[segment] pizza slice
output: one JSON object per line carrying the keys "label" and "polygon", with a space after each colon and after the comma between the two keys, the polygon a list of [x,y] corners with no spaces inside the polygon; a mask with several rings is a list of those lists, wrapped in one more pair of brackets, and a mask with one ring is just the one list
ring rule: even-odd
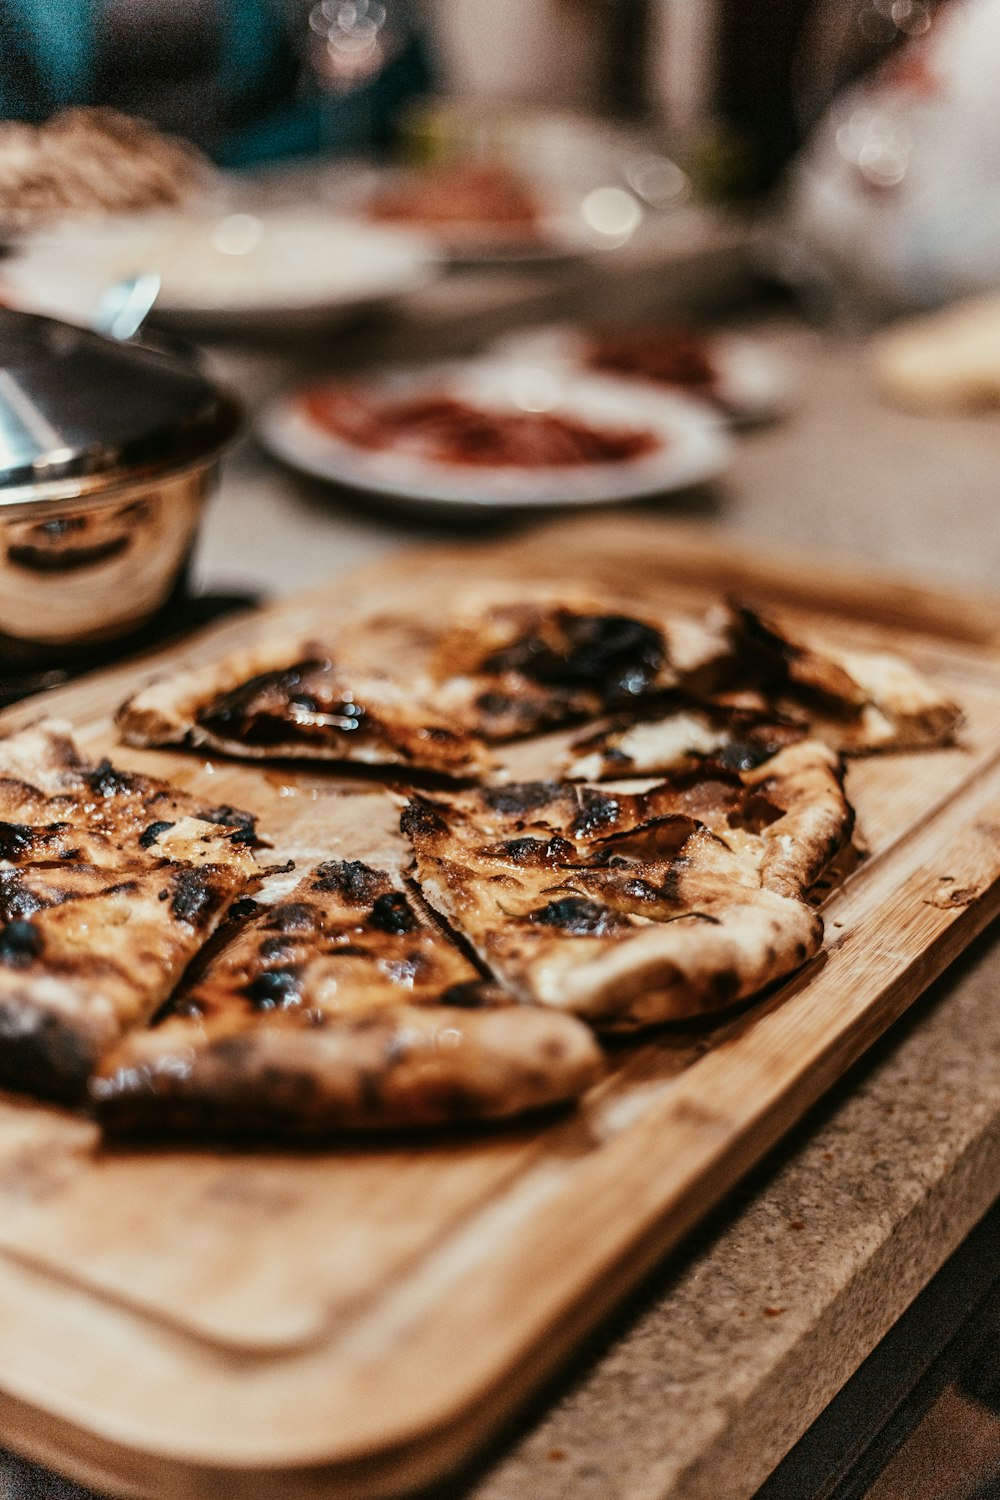
{"label": "pizza slice", "polygon": [[961,710],[905,662],[891,654],[837,650],[742,605],[731,614],[729,659],[719,670],[715,694],[699,698],[681,691],[643,702],[638,716],[623,716],[574,742],[562,763],[565,774],[576,780],[669,774],[710,759],[737,770],[755,766],[798,738],[815,737],[846,754],[922,748],[950,743],[961,720]]}
{"label": "pizza slice", "polygon": [[287,640],[186,673],[174,674],[147,684],[121,706],[115,720],[126,742],[139,745],[181,744],[214,748],[239,757],[317,759],[417,768],[460,777],[484,771],[491,763],[487,752],[463,724],[430,699],[433,685],[408,674],[405,681],[336,663],[321,644]]}
{"label": "pizza slice", "polygon": [[289,1138],[506,1117],[573,1099],[601,1074],[601,1053],[588,1029],[572,1017],[518,1005],[481,975],[398,876],[352,860],[319,865],[285,897],[266,907],[227,937],[149,1029],[131,1033],[102,1065],[91,1085],[100,1120],[115,1133],[173,1132]]}
{"label": "pizza slice", "polygon": [[636,610],[606,598],[565,596],[510,599],[486,596],[467,600],[441,633],[429,669],[440,685],[439,697],[481,740],[496,743],[640,704],[680,682],[712,686],[731,652],[725,610],[712,610],[702,615]]}
{"label": "pizza slice", "polygon": [[[632,704],[679,681],[711,684],[729,653],[726,611],[659,618],[599,600],[537,598],[499,601],[468,602],[431,633],[416,620],[397,619],[395,636],[356,626],[341,633],[336,652],[320,643],[288,640],[146,685],[120,708],[116,722],[128,743],[205,745],[244,758],[317,758],[422,769],[460,778],[481,775],[493,766],[487,746]],[[372,666],[366,633],[381,641],[382,659],[394,661],[391,672]]]}
{"label": "pizza slice", "polygon": [[77,1101],[98,1058],[131,1027],[145,1023],[173,989],[190,960],[218,925],[232,902],[255,884],[258,872],[251,849],[254,839],[252,820],[230,808],[211,809],[164,783],[115,768],[106,760],[91,765],[79,752],[66,725],[49,720],[0,739],[0,1084],[56,1098]]}
{"label": "pizza slice", "polygon": [[729,686],[746,692],[741,701],[745,707],[755,703],[786,712],[808,722],[811,732],[845,753],[916,749],[951,743],[961,720],[961,709],[899,657],[892,654],[842,650],[821,641],[778,618],[766,616],[744,605],[734,609],[734,641],[738,666]]}
{"label": "pizza slice", "polygon": [[709,760],[729,770],[742,771],[755,767],[789,745],[808,736],[806,725],[778,714],[676,695],[659,712],[640,719],[621,718],[576,740],[566,753],[562,769],[569,779],[588,781],[667,774],[694,769]]}
{"label": "pizza slice", "polygon": [[739,773],[715,766],[681,774],[640,793],[553,781],[468,790],[449,797],[414,795],[403,813],[402,826],[414,846],[416,878],[426,897],[470,943],[488,969],[522,1001],[573,1012],[602,1029],[624,1029],[706,1014],[747,998],[802,965],[819,947],[824,926],[802,897],[850,836],[853,821],[837,756],[818,741],[791,744],[757,767]]}

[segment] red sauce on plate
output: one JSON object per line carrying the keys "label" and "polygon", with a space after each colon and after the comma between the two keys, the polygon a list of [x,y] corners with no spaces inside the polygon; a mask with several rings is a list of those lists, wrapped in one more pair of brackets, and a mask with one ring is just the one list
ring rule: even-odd
{"label": "red sauce on plate", "polygon": [[710,390],[718,378],[718,373],[704,339],[696,333],[682,327],[662,327],[650,329],[595,332],[590,338],[585,360],[592,369],[643,378],[663,384]]}
{"label": "red sauce on plate", "polygon": [[345,387],[328,387],[307,393],[302,399],[308,418],[340,439],[363,449],[410,452],[422,459],[451,464],[508,467],[559,467],[623,461],[644,456],[664,446],[660,437],[646,429],[597,427],[563,414],[484,409],[442,394],[380,403]]}
{"label": "red sauce on plate", "polygon": [[430,225],[484,225],[534,229],[541,215],[540,207],[532,190],[518,175],[502,164],[450,163],[418,173],[375,194],[367,205],[367,213],[373,220]]}

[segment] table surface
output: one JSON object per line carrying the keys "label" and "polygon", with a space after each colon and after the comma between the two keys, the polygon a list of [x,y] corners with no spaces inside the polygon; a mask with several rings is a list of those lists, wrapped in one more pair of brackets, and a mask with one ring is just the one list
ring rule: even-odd
{"label": "table surface", "polygon": [[[476,1500],[586,1500],[746,1500],[995,1198],[1000,1152],[1000,1031],[994,1019],[1000,948],[988,932],[764,1166],[657,1276],[476,1470],[433,1493]],[[806,326],[786,311],[741,313],[742,326],[787,357],[794,373],[792,409],[782,421],[741,434],[733,466],[712,486],[643,507],[700,519],[721,534],[769,546],[865,560],[983,592],[1000,576],[1000,528],[993,519],[1000,455],[1000,417],[925,418],[894,411],[877,399],[865,376],[863,339]],[[684,300],[733,299],[744,287],[731,228],[715,226],[709,235],[692,228],[672,277],[647,260],[569,279],[460,276],[412,301],[393,322],[283,350],[214,349],[211,358],[254,405],[302,366],[351,368],[364,351],[388,357],[460,352],[496,328],[594,305],[605,276],[616,306],[648,315]],[[468,535],[472,528],[434,526],[291,474],[246,439],[229,459],[194,561],[199,586],[289,593],[399,547]],[[40,1478],[0,1462],[0,1496],[44,1493]]]}

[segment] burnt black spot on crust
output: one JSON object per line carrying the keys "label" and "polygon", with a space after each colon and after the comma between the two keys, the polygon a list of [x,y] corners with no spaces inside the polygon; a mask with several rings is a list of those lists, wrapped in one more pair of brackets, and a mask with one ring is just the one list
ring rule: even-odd
{"label": "burnt black spot on crust", "polygon": [[247,984],[244,992],[258,1010],[265,1011],[286,1008],[297,1001],[301,992],[300,978],[294,969],[275,969],[260,974]]}
{"label": "burnt black spot on crust", "polygon": [[448,826],[444,819],[425,800],[416,798],[408,803],[401,814],[400,827],[404,835],[414,840],[448,832]]}
{"label": "burnt black spot on crust", "polygon": [[733,740],[718,751],[715,758],[724,769],[735,772],[743,772],[754,769],[772,757],[792,736],[786,735],[783,739],[752,736]]}
{"label": "burnt black spot on crust", "polygon": [[513,695],[494,690],[490,690],[479,694],[475,700],[475,706],[484,714],[490,717],[504,716],[518,713],[523,705],[517,697]]}
{"label": "burnt black spot on crust", "polygon": [[195,870],[183,868],[174,871],[171,878],[172,891],[171,909],[176,919],[197,927],[207,920],[215,904],[210,882],[204,874]]}
{"label": "burnt black spot on crust", "polygon": [[158,820],[147,826],[140,835],[138,840],[140,847],[147,849],[157,842],[160,835],[175,826],[173,822],[165,820]]}
{"label": "burnt black spot on crust", "polygon": [[439,996],[438,1003],[442,1005],[470,1009],[474,1008],[481,1009],[511,1008],[515,1003],[511,995],[490,979],[478,979],[453,984]]}
{"label": "burnt black spot on crust", "polygon": [[238,900],[231,905],[227,913],[227,921],[244,921],[254,918],[261,910],[261,904],[251,897],[245,897]]}
{"label": "burnt black spot on crust", "polygon": [[555,928],[569,935],[601,935],[613,927],[620,925],[609,908],[597,902],[579,896],[567,896],[554,901],[544,907],[530,913],[528,920],[536,924]]}
{"label": "burnt black spot on crust", "polygon": [[258,948],[259,957],[265,963],[278,959],[287,958],[291,950],[291,945],[287,936],[282,934],[276,934],[263,939]]}
{"label": "burnt black spot on crust", "polygon": [[[331,730],[349,734],[362,728],[367,717],[364,707],[349,700],[336,701],[336,694],[316,693],[317,680],[326,675],[333,689],[332,664],[327,659],[304,659],[288,667],[255,676],[215,699],[199,717],[199,723],[225,737],[240,739],[256,745],[279,744],[306,730],[319,730],[328,736]],[[322,715],[317,723],[311,722],[311,715]]]}
{"label": "burnt black spot on crust", "polygon": [[317,923],[318,913],[316,907],[304,902],[282,902],[268,909],[264,925],[267,930],[284,934],[309,932]]}
{"label": "burnt black spot on crust", "polygon": [[0,858],[13,861],[19,860],[31,851],[36,837],[34,830],[29,826],[0,821]]}
{"label": "burnt black spot on crust", "polygon": [[25,886],[19,871],[0,871],[0,920],[8,921],[18,918],[28,918],[43,907],[46,903]]}
{"label": "burnt black spot on crust", "polygon": [[137,779],[129,773],[116,769],[107,758],[103,758],[99,764],[85,775],[85,779],[92,792],[96,795],[106,799],[132,792],[138,785]]}
{"label": "burnt black spot on crust", "polygon": [[0,961],[5,967],[18,969],[28,967],[41,951],[43,946],[42,936],[38,929],[30,920],[16,919],[7,922],[0,931]]}
{"label": "burnt black spot on crust", "polygon": [[317,867],[312,884],[314,891],[340,894],[347,902],[358,905],[371,905],[384,878],[362,861],[328,861]]}
{"label": "burnt black spot on crust", "polygon": [[740,976],[736,971],[729,969],[721,969],[713,974],[709,982],[709,987],[713,1004],[723,1006],[733,1001],[736,997],[740,988]]}
{"label": "burnt black spot on crust", "polygon": [[485,846],[481,851],[482,857],[503,859],[520,866],[531,867],[548,867],[565,862],[573,857],[575,850],[568,840],[556,835],[547,839],[525,836]]}
{"label": "burnt black spot on crust", "polygon": [[392,934],[401,934],[414,931],[418,928],[418,921],[405,895],[398,892],[386,892],[378,897],[374,902],[369,919],[370,925],[382,931]]}
{"label": "burnt black spot on crust", "polygon": [[663,891],[645,880],[640,878],[630,878],[625,880],[621,886],[621,893],[624,898],[641,903],[660,902],[663,898]]}
{"label": "burnt black spot on crust", "polygon": [[485,805],[492,810],[507,816],[518,816],[537,810],[558,799],[564,790],[560,783],[553,781],[537,781],[483,788],[482,795]]}
{"label": "burnt black spot on crust", "polygon": [[26,997],[15,996],[0,1001],[0,1085],[68,1103],[77,1103],[84,1097],[88,1078],[96,1059],[87,1040],[71,1029],[62,1017],[39,1009]]}
{"label": "burnt black spot on crust", "polygon": [[571,832],[578,837],[592,837],[613,826],[620,816],[621,808],[619,801],[609,794],[585,787],[580,791],[580,810],[571,827]]}
{"label": "burnt black spot on crust", "polygon": [[483,664],[483,670],[497,672],[513,670],[543,684],[597,689],[606,700],[629,699],[649,690],[666,659],[663,637],[654,627],[626,615],[575,615],[567,611],[558,611],[555,618],[556,636],[551,642],[538,635],[529,635],[489,657]]}
{"label": "burnt black spot on crust", "polygon": [[221,804],[215,807],[201,810],[194,815],[201,820],[241,830],[250,835],[246,842],[251,842],[256,835],[256,819],[254,815],[228,804]]}

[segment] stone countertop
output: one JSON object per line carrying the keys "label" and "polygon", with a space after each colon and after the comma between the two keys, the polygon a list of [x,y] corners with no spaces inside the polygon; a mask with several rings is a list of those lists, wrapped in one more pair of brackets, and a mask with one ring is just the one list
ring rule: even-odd
{"label": "stone countertop", "polygon": [[[481,1465],[433,1494],[455,1500],[746,1500],[994,1200],[1000,1165],[1000,1035],[994,999],[1000,980],[1000,948],[988,932],[646,1287]],[[918,418],[882,406],[867,386],[861,341],[806,327],[784,312],[751,318],[748,330],[789,359],[792,404],[784,420],[741,434],[734,464],[715,485],[643,507],[685,514],[744,541],[878,563],[989,592],[1000,575],[1000,528],[993,519],[1000,455],[1000,418]],[[202,536],[194,570],[201,585],[289,593],[402,545],[473,535],[470,527],[441,528],[290,474],[246,440],[230,459]],[[514,322],[592,307],[601,281],[487,280],[479,274],[433,289],[394,322],[295,350],[250,353],[216,349],[212,359],[254,405],[284,381],[293,367],[351,366],[363,350],[390,357],[457,352]],[[615,302],[651,315],[680,301],[730,301],[746,288],[731,242],[718,251],[709,276],[695,237],[670,276],[640,264],[615,284]],[[75,1493],[19,1464],[0,1465],[0,1498]]]}

